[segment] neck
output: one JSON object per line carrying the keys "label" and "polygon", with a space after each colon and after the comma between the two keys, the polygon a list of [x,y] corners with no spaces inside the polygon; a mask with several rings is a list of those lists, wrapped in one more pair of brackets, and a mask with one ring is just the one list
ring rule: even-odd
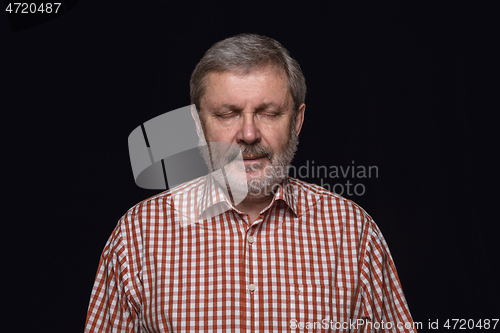
{"label": "neck", "polygon": [[249,216],[251,223],[258,219],[261,211],[267,206],[269,205],[273,198],[273,195],[262,197],[253,197],[249,195],[248,197],[236,206],[237,209],[245,213]]}

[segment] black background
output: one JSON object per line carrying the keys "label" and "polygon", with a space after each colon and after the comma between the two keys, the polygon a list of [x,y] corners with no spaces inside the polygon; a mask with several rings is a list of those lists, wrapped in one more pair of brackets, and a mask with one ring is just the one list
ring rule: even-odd
{"label": "black background", "polygon": [[[489,216],[483,200],[481,163],[476,151],[474,116],[467,103],[468,87],[464,75],[466,23],[469,9],[455,2],[332,4],[305,2],[206,2],[140,1],[107,2],[97,1],[65,2],[65,13],[45,23],[36,21],[35,16],[2,17],[3,116],[6,136],[4,145],[7,184],[14,184],[16,192],[5,204],[6,240],[13,239],[5,253],[11,320],[24,329],[75,332],[83,331],[89,299],[101,251],[117,220],[133,205],[159,191],[144,190],[135,186],[128,155],[127,138],[131,131],[144,122],[167,111],[189,105],[189,79],[194,66],[213,43],[237,33],[250,32],[270,36],[281,42],[301,64],[308,86],[306,117],[294,166],[301,166],[314,160],[315,165],[358,166],[378,166],[378,178],[351,179],[351,183],[364,183],[366,191],[362,196],[347,196],[365,208],[379,225],[389,245],[414,320],[426,326],[438,318],[441,329],[446,319],[498,319],[498,284],[494,284],[498,261],[490,226],[497,222]],[[329,179],[330,184],[346,181]]]}

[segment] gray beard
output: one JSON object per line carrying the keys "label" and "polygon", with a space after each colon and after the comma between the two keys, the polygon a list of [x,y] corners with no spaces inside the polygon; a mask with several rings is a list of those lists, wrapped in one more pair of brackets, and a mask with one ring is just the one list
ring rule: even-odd
{"label": "gray beard", "polygon": [[[224,143],[215,143],[203,144],[200,140],[199,150],[213,177],[223,188],[227,188],[224,176],[229,184],[233,197],[240,197],[241,200],[233,200],[241,202],[247,196],[254,198],[261,198],[273,195],[275,191],[283,182],[288,176],[288,170],[298,147],[298,137],[295,130],[295,126],[292,124],[290,139],[281,153],[277,154],[268,147],[256,145],[247,145],[243,146],[234,144]],[[271,166],[264,166],[262,163],[245,166],[242,160],[237,158],[243,156],[265,156],[271,162]],[[264,170],[263,177],[250,177],[247,172],[245,177],[241,176],[244,169],[246,172]],[[223,168],[225,174],[216,171]]]}

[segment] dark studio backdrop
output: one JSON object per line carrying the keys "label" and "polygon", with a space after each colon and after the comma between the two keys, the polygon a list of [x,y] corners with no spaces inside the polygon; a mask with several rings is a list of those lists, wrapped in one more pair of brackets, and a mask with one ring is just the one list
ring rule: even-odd
{"label": "dark studio backdrop", "polygon": [[307,81],[306,116],[294,165],[298,171],[300,166],[374,167],[369,178],[350,175],[346,178],[299,176],[304,180],[329,186],[362,206],[376,220],[390,247],[414,321],[422,323],[426,332],[429,323],[438,320],[441,330],[446,319],[498,319],[498,285],[494,284],[497,252],[489,242],[488,220],[483,206],[476,160],[472,114],[467,105],[467,86],[464,73],[464,29],[467,9],[453,2],[333,4],[297,2],[192,2],[182,5],[172,1],[122,1],[103,4],[99,1],[63,1],[64,14],[43,24],[38,18],[2,15],[3,73],[2,106],[6,128],[10,130],[5,151],[11,168],[7,181],[22,179],[15,184],[20,191],[6,210],[14,213],[17,229],[15,256],[9,256],[11,319],[26,331],[83,332],[88,303],[101,252],[118,219],[134,204],[159,192],[138,188],[134,183],[126,140],[133,129],[153,117],[189,104],[189,79],[194,66],[213,43],[244,31],[270,36],[281,42],[301,64]]}

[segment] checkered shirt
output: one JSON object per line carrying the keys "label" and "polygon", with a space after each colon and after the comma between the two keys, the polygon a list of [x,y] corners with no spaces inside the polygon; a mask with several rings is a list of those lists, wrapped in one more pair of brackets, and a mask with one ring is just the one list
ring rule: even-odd
{"label": "checkered shirt", "polygon": [[[248,216],[231,205],[221,190],[212,182],[202,177],[152,197],[134,206],[119,221],[103,250],[88,309],[85,332],[415,332],[412,320],[389,249],[379,229],[370,216],[355,203],[320,187],[292,178],[287,179],[277,191],[272,201],[254,222],[249,221]],[[203,211],[215,205],[228,205],[220,214],[203,220]],[[194,222],[189,220],[193,214],[201,218]]]}

